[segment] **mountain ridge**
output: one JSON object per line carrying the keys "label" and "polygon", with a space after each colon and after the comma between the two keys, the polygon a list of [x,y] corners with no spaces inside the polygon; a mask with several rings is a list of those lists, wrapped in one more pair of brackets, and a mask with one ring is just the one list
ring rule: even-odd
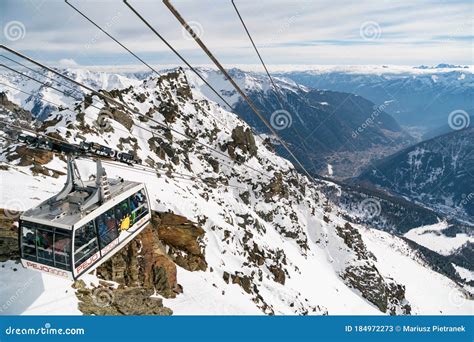
{"label": "mountain ridge", "polygon": [[[326,181],[314,183],[298,173],[290,163],[269,150],[244,121],[207,98],[189,81],[183,69],[160,76],[148,78],[136,86],[111,90],[107,93],[143,113],[139,116],[89,94],[84,101],[70,103],[72,110],[61,108],[50,112],[39,128],[43,133],[77,143],[84,139],[136,154],[148,167],[161,171],[178,172],[191,176],[188,181],[141,170],[121,167],[108,162],[106,166],[109,176],[140,180],[146,184],[151,197],[152,209],[163,212],[171,211],[199,224],[205,232],[202,242],[208,267],[205,271],[190,271],[178,266],[178,282],[183,286],[183,293],[172,299],[162,301],[177,314],[337,314],[346,313],[379,314],[402,314],[439,313],[439,306],[446,314],[471,310],[463,289],[452,280],[430,269],[401,238],[357,222],[360,212],[338,206],[327,197],[321,189],[327,185]],[[21,145],[8,143],[2,146],[0,160],[9,164],[0,169],[4,189],[1,206],[11,209],[16,199],[26,209],[60,189],[65,168],[64,156],[51,154],[44,160],[25,157]],[[37,302],[44,302],[57,288],[73,294],[61,312],[75,312],[77,299],[70,283],[55,283],[45,275],[40,275],[46,291],[38,295]],[[31,272],[7,264],[5,272],[9,279],[4,293],[7,297]],[[432,282],[433,292],[427,296],[421,296],[424,290],[412,277],[419,272]],[[105,128],[96,124],[102,110],[112,113]],[[84,160],[79,169],[86,174],[95,166]],[[3,128],[2,135],[13,139],[16,134]],[[387,265],[396,265],[402,261],[406,268],[390,269]],[[44,311],[29,307],[30,312],[46,312],[55,308],[47,307]],[[452,303],[452,297],[463,301],[460,307]],[[203,148],[197,141],[213,148]],[[199,179],[213,181],[214,185]],[[9,113],[11,120],[18,119]],[[164,124],[159,126],[152,119]]]}

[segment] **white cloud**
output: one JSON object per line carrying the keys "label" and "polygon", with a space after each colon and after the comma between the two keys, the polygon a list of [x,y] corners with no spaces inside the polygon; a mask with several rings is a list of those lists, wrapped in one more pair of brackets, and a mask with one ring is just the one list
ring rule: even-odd
{"label": "white cloud", "polygon": [[64,58],[59,60],[59,65],[63,67],[71,67],[71,68],[79,66],[79,65],[74,59]]}
{"label": "white cloud", "polygon": [[[382,64],[386,63],[405,64],[436,64],[442,62],[457,64],[472,64],[471,40],[463,38],[471,35],[473,3],[469,1],[432,1],[420,0],[416,2],[409,0],[385,1],[377,0],[345,1],[322,0],[318,1],[302,0],[237,0],[236,3],[266,61],[275,64]],[[34,7],[29,0],[2,0],[5,10],[2,15],[5,20],[21,20],[28,33],[25,38],[14,42],[8,42],[13,48],[37,53],[39,58],[50,60],[73,59],[82,64],[119,64],[136,63],[135,59],[62,1],[44,0],[41,7]],[[188,21],[198,22],[203,29],[202,39],[223,63],[259,63],[257,58],[230,2],[211,0],[189,1],[189,0],[174,1],[174,5]],[[166,47],[121,1],[73,1],[75,5],[136,53],[151,63],[177,63],[178,59]],[[161,1],[145,2],[135,1],[133,5],[172,45],[190,59],[190,63],[203,64],[210,62],[193,41],[183,38],[181,27]],[[381,36],[369,44],[360,37],[360,27],[365,22],[376,22],[381,26]]]}

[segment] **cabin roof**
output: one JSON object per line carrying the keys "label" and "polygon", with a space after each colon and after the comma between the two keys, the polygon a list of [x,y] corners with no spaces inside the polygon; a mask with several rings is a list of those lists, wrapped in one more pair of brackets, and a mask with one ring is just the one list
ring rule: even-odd
{"label": "cabin roof", "polygon": [[[84,182],[84,188],[70,193],[63,199],[50,204],[47,199],[39,205],[24,212],[21,216],[22,220],[30,221],[52,226],[57,226],[71,230],[73,225],[82,219],[91,212],[100,207],[100,203],[93,204],[82,213],[80,211],[80,205],[84,203],[96,187],[95,181]],[[112,179],[108,178],[111,199],[103,204],[105,204],[121,194],[141,184],[141,183],[132,181]]]}

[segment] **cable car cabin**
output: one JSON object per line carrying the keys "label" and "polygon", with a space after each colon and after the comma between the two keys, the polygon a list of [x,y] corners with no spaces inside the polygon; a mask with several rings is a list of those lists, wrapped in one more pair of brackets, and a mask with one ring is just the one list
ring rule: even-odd
{"label": "cable car cabin", "polygon": [[137,235],[147,224],[150,220],[151,216],[147,192],[144,184],[120,179],[116,180],[107,179],[106,175],[101,163],[97,160],[97,174],[95,180],[86,182],[81,180],[75,162],[68,158],[68,179],[62,191],[58,194],[42,203],[38,206],[27,211],[20,217],[20,244],[21,260],[24,267],[71,279],[76,279],[93,270],[116,253]]}

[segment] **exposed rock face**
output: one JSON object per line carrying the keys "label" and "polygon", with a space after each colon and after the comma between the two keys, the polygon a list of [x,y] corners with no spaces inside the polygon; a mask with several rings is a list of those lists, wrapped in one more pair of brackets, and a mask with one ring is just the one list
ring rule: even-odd
{"label": "exposed rock face", "polygon": [[[175,263],[191,271],[200,270],[206,270],[207,266],[204,256],[201,239],[205,231],[183,217],[169,213],[153,213],[152,222],[134,239],[108,261],[97,269],[98,276],[103,279],[119,283],[119,289],[112,288],[105,282],[97,288],[86,288],[82,281],[76,282],[77,295],[80,300],[79,309],[85,314],[108,315],[168,315],[172,313],[170,309],[163,307],[161,300],[149,296],[157,293],[165,297],[175,297],[177,293],[182,291],[177,282],[177,272]],[[166,255],[165,249],[169,249]]]}
{"label": "exposed rock face", "polygon": [[230,157],[239,161],[245,161],[245,158],[236,154],[236,148],[238,147],[244,154],[248,154],[251,156],[257,156],[257,147],[255,143],[255,139],[252,132],[249,128],[244,129],[244,126],[236,126],[232,131],[232,136],[231,134],[232,141],[227,143],[227,147]]}
{"label": "exposed rock face", "polygon": [[9,100],[5,92],[0,92],[0,108],[4,108],[6,110],[10,111],[15,114],[15,117],[17,120],[30,122],[32,119],[32,113],[22,108]]}
{"label": "exposed rock face", "polygon": [[359,265],[361,266],[348,267],[343,275],[343,279],[347,281],[348,285],[359,290],[363,297],[378,307],[380,311],[390,313],[391,315],[402,314],[410,314],[411,308],[405,298],[405,286],[393,282],[392,284],[382,277],[374,265]]}
{"label": "exposed rock face", "polygon": [[[176,264],[190,271],[206,270],[207,266],[205,259],[201,240],[204,234],[204,230],[184,217],[168,213],[153,213],[151,223],[132,241],[108,261],[97,269],[97,273],[100,278],[121,284],[118,289],[107,286],[90,289],[86,288],[79,283],[78,297],[81,301],[79,309],[86,314],[114,314],[154,315],[171,314],[171,310],[164,308],[159,300],[150,296],[157,293],[167,298],[174,297],[183,290],[177,282],[177,273]],[[105,306],[97,305],[97,292],[102,293],[105,298],[113,298],[112,302]]]}
{"label": "exposed rock face", "polygon": [[58,171],[45,167],[44,165],[49,163],[53,158],[54,154],[52,152],[35,148],[30,148],[26,146],[22,145],[18,145],[11,148],[7,160],[10,162],[18,160],[18,166],[31,166],[30,170],[31,170],[34,176],[39,174],[53,177],[57,178],[65,173]]}
{"label": "exposed rock face", "polygon": [[176,118],[179,113],[178,105],[170,101],[166,102],[162,102],[159,107],[158,109],[160,113],[164,116],[166,122],[170,123],[174,123],[176,120]]}
{"label": "exposed rock face", "polygon": [[132,241],[128,244],[118,253],[97,269],[98,276],[107,280],[111,280],[125,286],[132,287],[141,287],[153,290],[165,297],[174,297],[179,290],[176,274],[176,266],[173,262],[164,252],[163,246],[157,238],[156,227],[149,225]]}
{"label": "exposed rock face", "polygon": [[18,238],[18,227],[14,224],[20,213],[13,213],[0,208],[0,263],[9,260],[15,260],[19,259]]}
{"label": "exposed rock face", "polygon": [[157,228],[158,238],[167,246],[168,253],[175,263],[184,268],[190,271],[195,271],[200,270],[204,271],[208,268],[205,259],[204,250],[202,242],[202,238],[205,233],[203,229],[184,217],[168,213],[160,213],[153,217],[153,223]]}
{"label": "exposed rock face", "polygon": [[86,288],[85,284],[81,279],[72,286],[77,289],[76,294],[79,299],[79,310],[86,315],[172,315],[172,310],[163,306],[162,299],[155,297],[151,297],[155,292],[150,288],[132,287],[113,289],[104,282],[99,286],[92,289]]}
{"label": "exposed rock face", "polygon": [[336,232],[344,241],[348,248],[355,252],[356,257],[358,261],[353,263],[342,272],[341,276],[345,281],[347,285],[356,289],[360,292],[363,297],[378,307],[380,311],[390,313],[391,315],[402,314],[410,314],[411,307],[405,297],[405,286],[397,283],[391,279],[383,277],[375,266],[372,261],[375,260],[375,256],[367,250],[360,233],[347,222],[344,227],[336,227]]}
{"label": "exposed rock face", "polygon": [[128,114],[121,110],[117,109],[112,109],[111,112],[114,120],[120,123],[128,129],[130,130],[131,129],[133,125],[133,121],[129,114]]}
{"label": "exposed rock face", "polygon": [[283,183],[283,178],[281,173],[277,172],[275,172],[274,177],[271,181],[264,189],[265,196],[267,200],[268,201],[269,201],[274,197],[283,198],[287,198],[289,194],[287,186]]}
{"label": "exposed rock face", "polygon": [[175,157],[175,152],[169,143],[163,140],[162,138],[158,137],[153,137],[148,140],[148,141],[150,149],[151,150],[156,153],[157,156],[163,160],[165,160],[166,156],[167,156],[171,159]]}
{"label": "exposed rock face", "polygon": [[345,223],[344,227],[336,227],[337,234],[343,239],[345,244],[356,253],[358,259],[376,258],[369,252],[368,252],[360,234],[357,229],[353,228],[349,223]]}
{"label": "exposed rock face", "polygon": [[[118,122],[124,126],[129,130],[131,129],[133,125],[133,121],[130,115],[124,111],[120,109],[112,107],[106,107],[99,115],[98,119],[99,121],[101,120],[100,116],[101,114],[113,120]],[[113,129],[112,127],[108,127],[104,130],[109,130],[113,133]],[[105,124],[103,123],[99,122],[99,124]]]}
{"label": "exposed rock face", "polygon": [[[193,99],[193,97],[191,89],[182,68],[179,68],[176,70],[160,76],[157,82],[157,85],[170,84],[172,90],[177,96],[181,101],[186,102],[185,101]],[[166,93],[167,96],[171,97],[171,93]]]}

